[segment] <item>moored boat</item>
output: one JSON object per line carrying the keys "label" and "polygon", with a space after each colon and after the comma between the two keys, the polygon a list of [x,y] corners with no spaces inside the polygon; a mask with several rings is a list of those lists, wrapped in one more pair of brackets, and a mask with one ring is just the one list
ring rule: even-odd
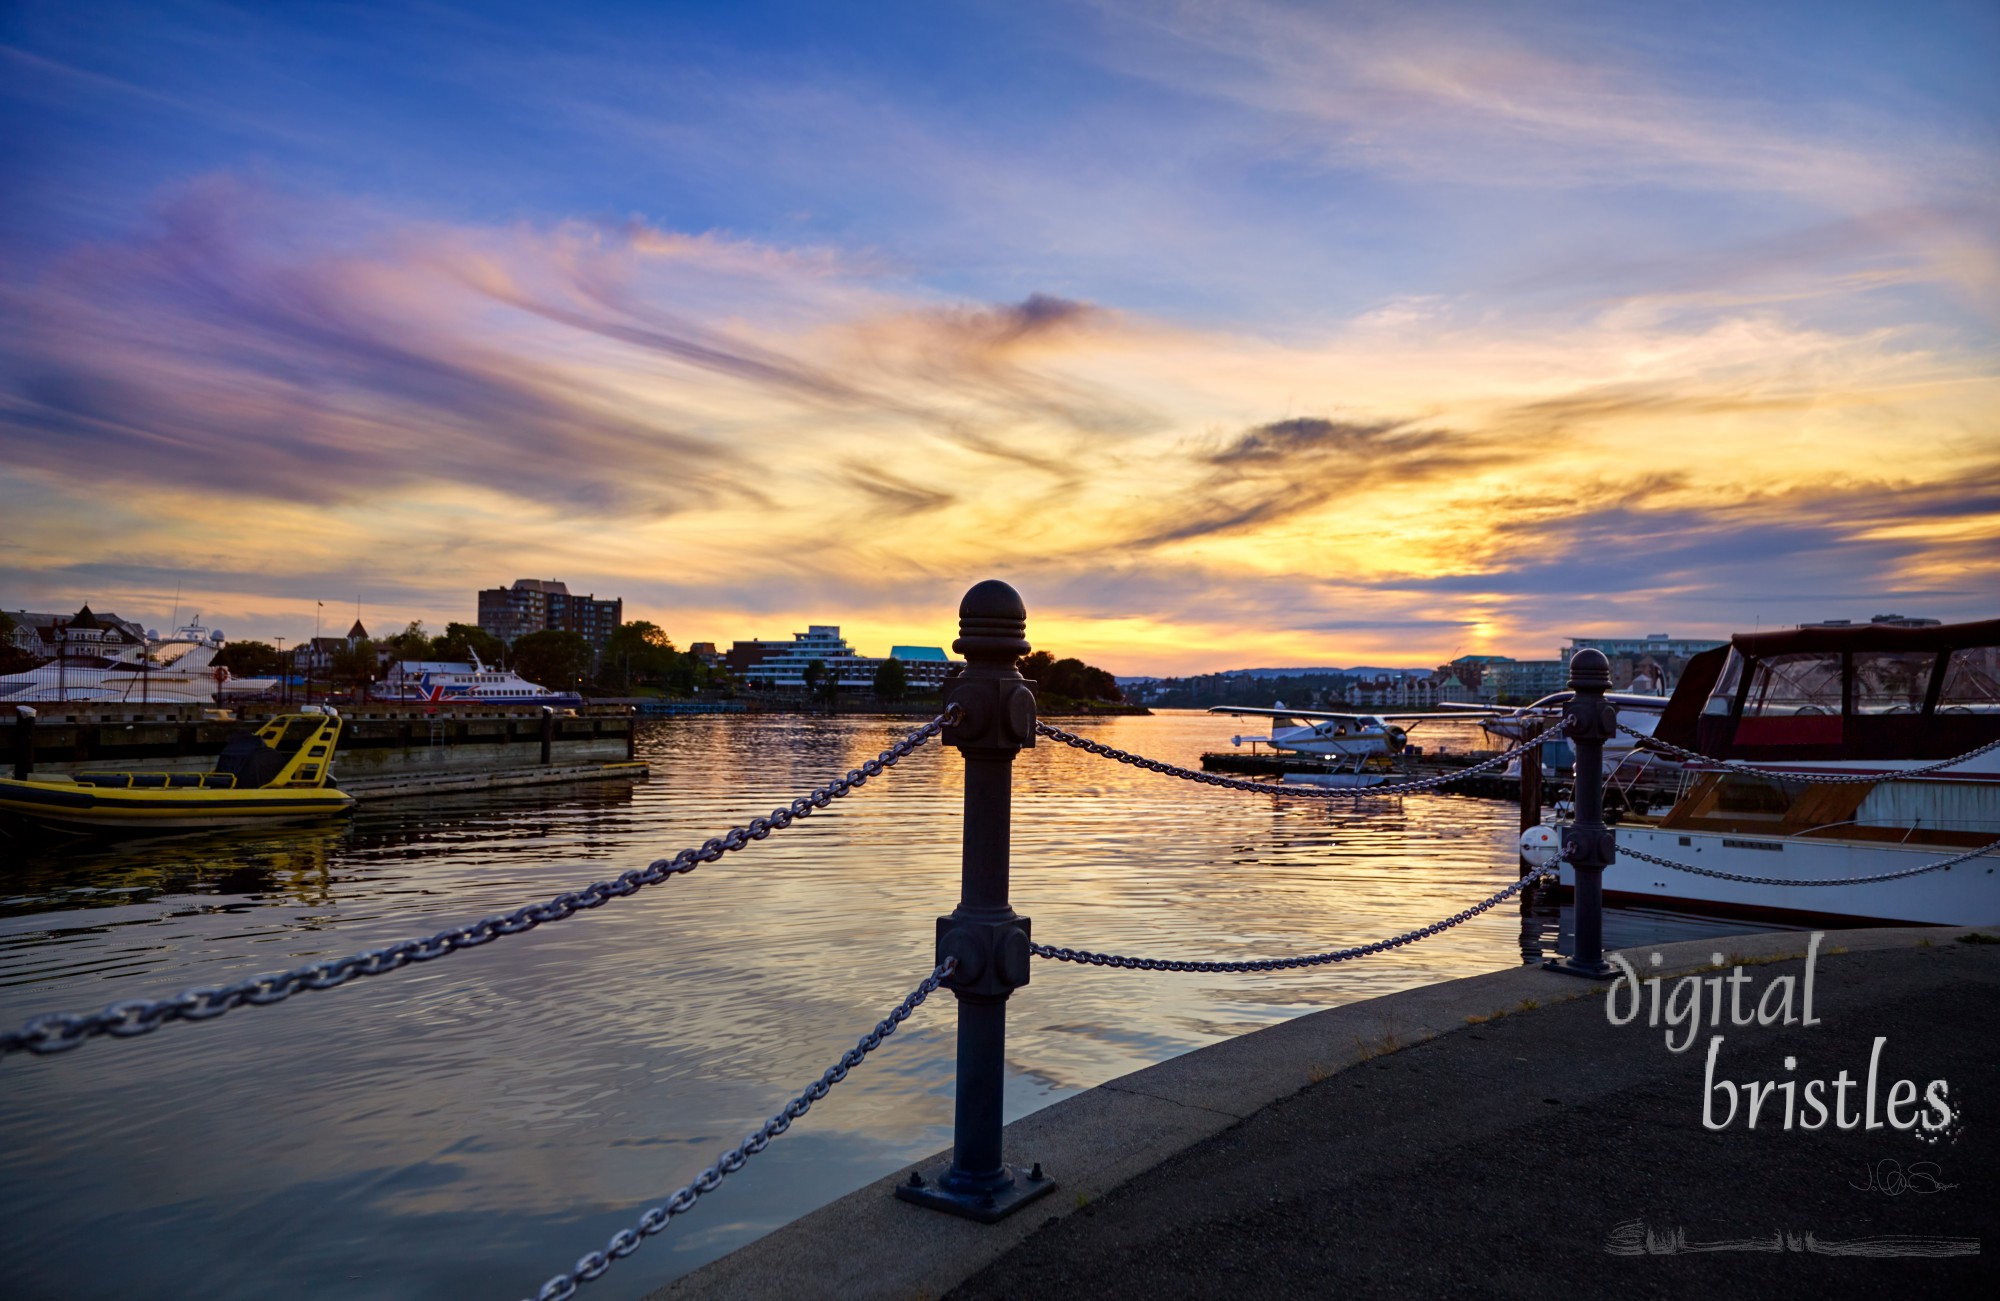
{"label": "moored boat", "polygon": [[333,816],[350,810],[355,799],[331,784],[331,764],[343,722],[333,710],[310,707],[302,712],[274,716],[254,733],[246,731],[229,738],[213,772],[87,772],[0,779],[0,814],[32,825],[70,832],[140,834],[274,824]]}
{"label": "moored boat", "polygon": [[[1674,806],[1661,817],[1624,822],[1617,829],[1618,855],[1603,877],[1606,899],[1794,919],[1977,925],[2000,922],[2000,619],[1975,623],[1910,628],[1866,625],[1744,635],[1691,661],[1653,736],[1668,747],[1691,753]],[[1929,872],[1914,869],[1959,859]]]}

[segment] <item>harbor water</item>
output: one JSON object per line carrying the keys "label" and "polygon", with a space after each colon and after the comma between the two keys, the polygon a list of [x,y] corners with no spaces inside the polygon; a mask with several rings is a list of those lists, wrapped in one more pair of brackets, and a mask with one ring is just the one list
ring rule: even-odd
{"label": "harbor water", "polygon": [[[558,924],[348,987],[50,1057],[0,1061],[0,1221],[8,1225],[10,1297],[520,1298],[688,1181],[826,1068],[931,969],[934,919],[957,902],[960,759],[932,743],[847,799],[712,865]],[[51,850],[0,840],[0,1021],[215,984],[432,932],[641,866],[774,808],[876,753],[912,726],[905,718],[747,715],[645,721],[638,742],[651,782],[518,790],[373,806],[330,826]],[[1181,783],[1043,741],[1015,765],[1013,901],[1043,943],[1157,957],[1219,959],[1302,954],[1380,938],[1451,915],[1516,878],[1514,805],[1447,795],[1284,800]],[[1147,973],[1039,962],[1009,1011],[1009,1119],[1148,1064],[1321,1008],[1510,965],[1553,939],[1558,920],[1507,904],[1424,943],[1330,968],[1244,976]],[[595,1285],[592,1296],[633,1298],[951,1140],[954,1006],[940,993],[785,1136]],[[1188,766],[1242,725],[1231,719],[1172,713],[1074,724],[1096,740]],[[1611,946],[1766,928],[1614,909],[1605,924]],[[1417,742],[1463,749],[1480,743],[1468,724],[1424,724]]]}

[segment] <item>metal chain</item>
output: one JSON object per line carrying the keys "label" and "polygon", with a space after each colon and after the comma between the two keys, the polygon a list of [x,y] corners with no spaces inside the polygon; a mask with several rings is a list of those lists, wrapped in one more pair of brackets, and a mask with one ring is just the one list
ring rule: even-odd
{"label": "metal chain", "polygon": [[1779,886],[1821,887],[1869,884],[1902,879],[1949,868],[1963,862],[2000,849],[2000,840],[1953,857],[1908,869],[1868,876],[1820,880],[1798,880],[1744,875],[1708,869],[1663,858],[1622,846],[1617,851],[1620,858],[1627,857],[1674,870],[1724,880],[1753,884]]}
{"label": "metal chain", "polygon": [[696,846],[604,882],[420,939],[402,940],[387,946],[282,972],[255,976],[228,985],[194,988],[168,998],[123,1000],[91,1013],[46,1013],[31,1018],[17,1031],[0,1032],[0,1057],[22,1050],[44,1055],[66,1051],[100,1034],[123,1038],[145,1034],[172,1020],[209,1020],[242,1005],[276,1004],[301,991],[333,989],[359,976],[379,975],[561,920],[710,863],[788,826],[855,790],[936,736],[956,715],[954,705],[861,766],[778,809]]}
{"label": "metal chain", "polygon": [[1058,961],[1141,970],[1202,973],[1257,972],[1318,966],[1372,955],[1435,936],[1482,913],[1537,882],[1558,878],[1555,865],[1535,870],[1499,892],[1465,910],[1432,925],[1369,944],[1318,954],[1297,957],[1230,961],[1182,961],[1134,957],[1031,944],[1029,949],[1035,956]]}
{"label": "metal chain", "polygon": [[1366,787],[1328,788],[1240,780],[1182,768],[1113,748],[1038,721],[1034,727],[1037,733],[1084,751],[1157,773],[1216,787],[1303,798],[1337,799],[1361,795],[1398,795],[1435,789],[1504,765],[1566,733],[1567,719],[1536,737],[1491,758],[1447,774],[1396,784]]}
{"label": "metal chain", "polygon": [[533,1301],[563,1301],[576,1295],[580,1285],[602,1276],[614,1262],[632,1254],[650,1237],[664,1230],[674,1217],[691,1209],[701,1196],[716,1189],[727,1176],[738,1170],[819,1101],[923,1003],[956,968],[957,958],[947,958],[881,1021],[799,1095],[689,1183],[638,1217],[635,1227],[614,1233],[604,1250],[591,1252],[578,1260],[572,1272],[553,1276],[537,1292]]}
{"label": "metal chain", "polygon": [[1913,769],[1893,771],[1879,775],[1840,775],[1793,771],[1776,771],[1738,761],[1715,758],[1642,733],[1622,723],[1617,729],[1637,739],[1643,746],[1669,754],[1685,762],[1695,762],[1723,769],[1762,777],[1822,784],[1872,784],[1913,779],[1946,769],[2000,749],[2000,738],[1953,758]]}

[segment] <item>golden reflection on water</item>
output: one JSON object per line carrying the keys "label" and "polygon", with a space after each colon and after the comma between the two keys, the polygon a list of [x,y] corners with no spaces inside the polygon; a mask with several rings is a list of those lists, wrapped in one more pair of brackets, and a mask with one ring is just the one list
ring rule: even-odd
{"label": "golden reflection on water", "polygon": [[[0,1063],[0,1214],[36,1251],[15,1253],[13,1296],[445,1297],[522,1295],[691,1178],[821,1071],[929,971],[934,918],[957,901],[958,757],[930,746],[849,798],[717,864],[564,922],[411,970],[127,1042],[95,1042],[61,1058]],[[573,888],[702,841],[856,765],[910,728],[906,719],[764,716],[660,721],[642,735],[651,783],[533,790],[371,806],[341,825],[50,852],[0,844],[0,1020],[220,982],[419,935]],[[1311,952],[1379,938],[1453,913],[1514,879],[1514,806],[1452,796],[1298,802],[1191,786],[1045,743],[1016,763],[1013,899],[1042,943],[1160,957],[1231,958]],[[1178,1053],[1315,1009],[1519,962],[1523,918],[1508,904],[1431,941],[1331,969],[1235,976],[1142,973],[1039,962],[1009,1008],[1009,1117]],[[940,994],[778,1143],[594,1288],[630,1298],[949,1141],[953,1014]],[[1189,766],[1230,734],[1231,719],[1173,714],[1079,725],[1109,743]],[[1476,732],[1433,729],[1425,744],[1476,745]],[[96,1248],[115,1223],[121,1249]]]}

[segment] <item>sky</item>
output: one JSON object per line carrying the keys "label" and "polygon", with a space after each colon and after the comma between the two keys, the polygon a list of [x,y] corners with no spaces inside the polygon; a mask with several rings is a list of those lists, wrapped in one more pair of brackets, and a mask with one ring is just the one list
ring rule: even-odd
{"label": "sky", "polygon": [[612,598],[685,645],[839,626],[863,654],[951,640],[958,596],[990,576],[1022,591],[1034,644],[1130,675],[1296,664],[1433,664],[1462,653],[1548,658],[1575,635],[1712,635],[1893,611],[1952,620],[2000,617],[2000,17],[1992,3],[1008,3],[128,4],[0,4],[0,608],[110,610],[155,625],[195,610],[234,637],[310,636],[319,606],[378,631],[475,618],[475,590],[536,576]]}

